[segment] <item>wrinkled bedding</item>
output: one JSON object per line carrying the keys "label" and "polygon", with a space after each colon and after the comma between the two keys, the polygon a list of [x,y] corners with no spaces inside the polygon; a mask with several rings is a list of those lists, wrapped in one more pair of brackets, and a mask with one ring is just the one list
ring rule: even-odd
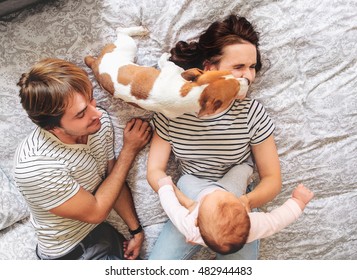
{"label": "wrinkled bedding", "polygon": [[[136,39],[138,46],[137,64],[155,66],[159,57],[178,41],[195,39],[212,22],[232,13],[237,13],[248,18],[260,32],[263,68],[248,94],[263,104],[276,125],[275,136],[282,167],[283,190],[277,198],[263,207],[264,211],[272,209],[286,200],[295,186],[301,182],[313,190],[315,197],[298,221],[274,236],[261,240],[259,259],[357,259],[357,162],[356,158],[357,136],[357,73],[356,69],[357,29],[357,1],[333,0],[329,1],[289,0],[214,1],[200,0],[151,1],[139,0],[133,1],[95,0],[77,1],[59,0],[45,2],[5,16],[0,21],[0,209],[0,259],[35,259],[34,250],[36,239],[29,221],[29,212],[13,181],[13,155],[17,145],[35,127],[27,118],[20,105],[16,84],[20,75],[41,58],[56,57],[72,61],[88,71],[94,85],[94,94],[98,104],[110,113],[115,128],[116,138],[115,147],[117,154],[121,147],[123,125],[134,116],[150,120],[152,113],[132,106],[111,97],[98,86],[90,70],[85,65],[83,59],[88,54],[96,55],[105,44],[114,40],[116,28],[143,25],[148,28],[151,34]],[[146,163],[149,146],[138,155],[128,178],[140,220],[145,229],[146,238],[141,257],[146,258],[167,218],[160,205],[158,198],[146,181]],[[108,221],[127,234],[126,228],[115,213],[111,213]],[[178,175],[177,164],[172,157],[168,171],[175,179]],[[212,251],[203,250],[194,257],[198,259],[212,258]]]}

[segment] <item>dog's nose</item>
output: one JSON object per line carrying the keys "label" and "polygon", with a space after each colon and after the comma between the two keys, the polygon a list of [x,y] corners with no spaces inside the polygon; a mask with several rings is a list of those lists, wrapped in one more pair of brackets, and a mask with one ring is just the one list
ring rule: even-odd
{"label": "dog's nose", "polygon": [[249,79],[245,78],[238,78],[239,81],[241,85],[248,86],[250,85],[250,83]]}

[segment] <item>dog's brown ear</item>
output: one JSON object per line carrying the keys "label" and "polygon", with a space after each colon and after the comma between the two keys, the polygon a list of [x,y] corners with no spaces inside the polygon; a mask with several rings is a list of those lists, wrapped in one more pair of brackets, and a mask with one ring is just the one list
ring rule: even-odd
{"label": "dog's brown ear", "polygon": [[203,71],[197,68],[192,68],[187,70],[182,73],[181,74],[181,75],[185,80],[190,81],[196,81],[198,77],[204,73]]}
{"label": "dog's brown ear", "polygon": [[198,114],[198,117],[200,117],[208,115],[212,115],[222,106],[223,102],[220,100],[216,100],[213,98],[208,98],[210,99],[205,99],[200,101],[201,108]]}
{"label": "dog's brown ear", "polygon": [[85,64],[90,68],[92,68],[93,63],[95,62],[95,58],[91,56],[86,56],[84,60]]}

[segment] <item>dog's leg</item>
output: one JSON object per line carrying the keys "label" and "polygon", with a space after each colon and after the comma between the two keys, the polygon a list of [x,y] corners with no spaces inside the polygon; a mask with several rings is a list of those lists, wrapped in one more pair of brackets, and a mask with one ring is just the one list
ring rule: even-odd
{"label": "dog's leg", "polygon": [[116,29],[117,34],[123,33],[128,35],[131,36],[143,36],[148,34],[149,32],[145,27],[141,26],[134,26],[132,27],[124,28],[120,27]]}
{"label": "dog's leg", "polygon": [[122,27],[117,28],[117,38],[115,42],[114,43],[116,47],[115,53],[119,54],[123,54],[123,65],[128,62],[130,62],[134,63],[136,55],[137,50],[137,46],[135,40],[134,42],[133,36],[137,36],[144,35],[148,34],[148,30],[146,29],[142,26],[134,26],[136,27],[120,28]]}
{"label": "dog's leg", "polygon": [[165,52],[165,53],[162,54],[158,61],[158,65],[160,69],[162,69],[169,63],[173,63],[169,61],[170,55],[170,54]]}

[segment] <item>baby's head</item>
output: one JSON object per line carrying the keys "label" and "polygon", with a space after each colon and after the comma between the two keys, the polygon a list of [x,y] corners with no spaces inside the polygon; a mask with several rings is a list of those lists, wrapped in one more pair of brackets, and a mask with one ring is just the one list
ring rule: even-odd
{"label": "baby's head", "polygon": [[244,245],[248,237],[250,228],[250,220],[244,205],[242,203],[234,194],[224,191],[217,190],[204,197],[201,203],[199,210],[197,222],[202,238],[207,246],[217,253],[224,254],[229,254],[239,251]]}

